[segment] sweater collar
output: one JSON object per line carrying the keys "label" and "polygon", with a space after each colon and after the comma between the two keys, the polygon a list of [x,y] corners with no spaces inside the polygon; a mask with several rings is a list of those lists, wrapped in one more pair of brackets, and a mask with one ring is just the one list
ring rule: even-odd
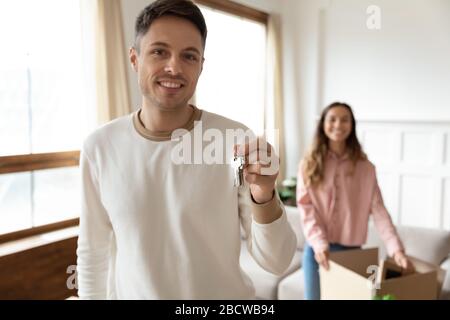
{"label": "sweater collar", "polygon": [[[138,111],[134,112],[132,116],[134,128],[135,128],[139,135],[149,140],[156,141],[170,141],[172,136],[173,131],[156,132],[147,129],[141,121],[140,116],[142,110],[141,107]],[[192,114],[190,118],[180,129],[185,129],[191,131],[194,127],[195,121],[199,121],[202,115],[202,111],[195,106],[191,105],[189,106],[194,109]]]}

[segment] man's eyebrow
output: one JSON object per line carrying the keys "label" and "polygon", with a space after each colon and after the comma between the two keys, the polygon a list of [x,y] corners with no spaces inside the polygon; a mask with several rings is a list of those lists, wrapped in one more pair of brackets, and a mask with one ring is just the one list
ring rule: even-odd
{"label": "man's eyebrow", "polygon": [[183,50],[186,51],[193,51],[197,53],[199,55],[201,55],[201,53],[197,48],[193,47],[189,47]]}
{"label": "man's eyebrow", "polygon": [[[160,46],[168,48],[170,47],[167,43],[158,41],[153,43],[152,43],[148,46],[152,47],[156,46]],[[185,51],[192,51],[198,54],[198,55],[202,55],[201,54],[200,50],[195,47],[189,47],[182,50]]]}
{"label": "man's eyebrow", "polygon": [[168,47],[170,46],[166,43],[162,42],[153,42],[155,43],[151,43],[150,46],[159,46]]}

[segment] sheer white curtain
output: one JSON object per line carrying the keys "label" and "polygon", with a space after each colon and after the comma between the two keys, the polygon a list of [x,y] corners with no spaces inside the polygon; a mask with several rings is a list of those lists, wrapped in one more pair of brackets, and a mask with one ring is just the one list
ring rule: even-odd
{"label": "sheer white curtain", "polygon": [[285,179],[285,158],[283,112],[283,93],[281,51],[281,38],[280,25],[278,17],[274,15],[269,15],[267,30],[267,59],[266,66],[267,70],[266,96],[265,125],[268,140],[277,150],[281,160],[278,181],[280,182]]}
{"label": "sheer white curtain", "polygon": [[[95,97],[98,123],[104,123],[121,116],[131,113],[132,111],[127,73],[127,67],[128,55],[125,49],[123,32],[122,13],[120,0],[81,0],[82,4],[82,17],[85,28],[84,34],[85,46],[87,54],[86,65],[90,70],[90,79],[94,84],[95,91],[90,93]],[[88,30],[94,31],[90,35]]]}

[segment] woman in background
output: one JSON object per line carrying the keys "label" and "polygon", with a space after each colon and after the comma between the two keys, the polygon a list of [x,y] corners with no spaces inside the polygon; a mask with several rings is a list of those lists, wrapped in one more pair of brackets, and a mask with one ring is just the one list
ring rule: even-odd
{"label": "woman in background", "polygon": [[404,248],[383,202],[382,197],[377,181],[375,167],[367,158],[356,136],[356,123],[351,107],[344,103],[335,102],[324,109],[317,127],[312,147],[307,155],[300,163],[298,176],[297,203],[301,216],[303,231],[306,238],[306,243],[303,258],[303,265],[305,281],[305,300],[320,300],[320,282],[318,270],[319,264],[328,270],[328,262],[329,252],[359,248],[365,243],[367,237],[368,221],[371,213],[376,227],[387,249],[388,255],[392,257],[399,266],[408,270],[413,270],[412,264],[405,255]]}

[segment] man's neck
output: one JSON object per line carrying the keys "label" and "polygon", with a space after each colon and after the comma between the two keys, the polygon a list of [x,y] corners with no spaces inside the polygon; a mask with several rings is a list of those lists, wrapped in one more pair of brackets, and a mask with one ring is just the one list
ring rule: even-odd
{"label": "man's neck", "polygon": [[148,130],[156,133],[161,132],[171,132],[179,128],[183,128],[192,116],[194,110],[188,103],[186,106],[172,110],[163,110],[151,105],[144,102],[140,114],[140,119],[145,128]]}

